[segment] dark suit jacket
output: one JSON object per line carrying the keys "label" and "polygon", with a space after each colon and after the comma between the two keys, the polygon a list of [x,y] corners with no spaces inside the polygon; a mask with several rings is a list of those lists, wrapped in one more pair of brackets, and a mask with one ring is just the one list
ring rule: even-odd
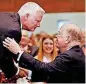
{"label": "dark suit jacket", "polygon": [[6,13],[0,12],[0,67],[5,74],[7,78],[9,78],[13,76],[17,71],[17,69],[14,65],[12,56],[13,56],[15,55],[10,52],[10,51],[3,47],[2,41],[7,37],[14,38],[19,44],[21,37],[20,22],[20,18],[18,14],[16,13]]}
{"label": "dark suit jacket", "polygon": [[39,48],[36,46],[31,46],[31,53],[30,53],[34,58],[38,53]]}
{"label": "dark suit jacket", "polygon": [[85,82],[85,58],[84,54],[82,50],[79,46],[75,46],[73,47],[67,51],[63,53],[59,54],[59,56],[57,56],[55,60],[51,62],[46,64],[46,63],[41,62],[35,59],[29,54],[29,55],[25,53],[23,53],[20,59],[19,64],[20,66],[31,70],[34,71],[36,71],[40,73],[46,74],[48,77],[48,81],[46,82],[51,82],[55,83],[53,82],[62,83],[80,83],[78,82],[83,83]]}

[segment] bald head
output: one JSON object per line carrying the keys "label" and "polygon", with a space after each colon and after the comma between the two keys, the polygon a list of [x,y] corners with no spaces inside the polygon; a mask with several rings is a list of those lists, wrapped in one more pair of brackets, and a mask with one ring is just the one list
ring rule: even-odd
{"label": "bald head", "polygon": [[73,40],[77,41],[81,41],[82,37],[82,31],[81,30],[77,25],[73,24],[63,24],[65,25],[61,26],[60,31],[63,35],[67,35],[71,36],[72,42]]}

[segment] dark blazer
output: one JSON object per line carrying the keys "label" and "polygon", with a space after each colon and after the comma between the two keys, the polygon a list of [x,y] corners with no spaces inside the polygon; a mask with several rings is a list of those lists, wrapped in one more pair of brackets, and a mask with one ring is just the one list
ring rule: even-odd
{"label": "dark blazer", "polygon": [[67,51],[58,55],[55,60],[51,62],[46,64],[46,63],[41,62],[35,59],[29,54],[29,55],[24,52],[20,58],[19,65],[22,67],[29,69],[33,71],[36,71],[40,73],[46,74],[48,77],[48,78],[47,82],[51,82],[56,83],[54,82],[61,83],[84,83],[85,81],[85,58],[84,54],[82,50],[79,46],[75,46],[73,47]]}
{"label": "dark blazer", "polygon": [[5,74],[7,78],[9,78],[13,76],[17,71],[17,69],[14,65],[12,56],[13,56],[15,55],[10,52],[10,51],[3,47],[2,41],[7,37],[13,38],[19,43],[21,38],[21,34],[20,23],[20,18],[18,14],[16,13],[6,13],[0,12],[0,67]]}
{"label": "dark blazer", "polygon": [[38,53],[39,48],[36,46],[31,46],[31,53],[30,53],[34,58]]}
{"label": "dark blazer", "polygon": [[36,71],[32,71],[31,80],[33,82],[45,82],[49,79],[48,78],[47,74],[46,74],[42,72]]}

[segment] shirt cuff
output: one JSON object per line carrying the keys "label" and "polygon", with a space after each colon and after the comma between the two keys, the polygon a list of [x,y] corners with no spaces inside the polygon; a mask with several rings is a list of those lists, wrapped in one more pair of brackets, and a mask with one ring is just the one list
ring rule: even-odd
{"label": "shirt cuff", "polygon": [[28,77],[27,78],[31,80],[32,72],[31,70],[28,70]]}
{"label": "shirt cuff", "polygon": [[19,68],[18,63],[17,64],[14,60],[14,65],[16,66],[18,70],[17,70],[16,74],[17,76],[19,72]]}
{"label": "shirt cuff", "polygon": [[19,53],[18,56],[17,60],[19,63],[20,58],[24,51],[21,50],[17,52]]}
{"label": "shirt cuff", "polygon": [[16,73],[17,76],[19,73],[19,67],[17,67],[18,69]]}

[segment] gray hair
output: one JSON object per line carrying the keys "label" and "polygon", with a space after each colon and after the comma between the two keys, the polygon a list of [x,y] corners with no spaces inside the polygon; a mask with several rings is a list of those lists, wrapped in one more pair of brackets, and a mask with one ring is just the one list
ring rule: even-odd
{"label": "gray hair", "polygon": [[22,16],[28,13],[31,14],[33,14],[37,12],[38,11],[42,12],[43,15],[45,12],[37,3],[33,2],[28,2],[26,3],[20,8],[18,12],[20,16]]}
{"label": "gray hair", "polygon": [[82,39],[82,32],[80,28],[75,24],[69,23],[71,24],[63,24],[65,25],[61,26],[61,29],[60,27],[61,31],[63,31],[65,33],[69,34],[72,38],[72,40],[81,41]]}

